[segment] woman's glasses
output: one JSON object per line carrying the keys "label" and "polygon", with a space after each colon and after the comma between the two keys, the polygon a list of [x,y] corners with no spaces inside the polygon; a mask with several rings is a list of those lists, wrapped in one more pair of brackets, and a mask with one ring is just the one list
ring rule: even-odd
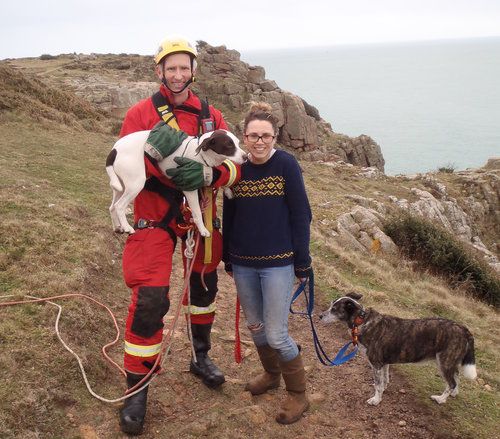
{"label": "woman's glasses", "polygon": [[262,142],[266,144],[270,144],[275,138],[276,136],[266,133],[260,136],[255,133],[250,133],[252,134],[245,135],[245,137],[248,141],[252,143],[256,143],[260,140],[262,140]]}

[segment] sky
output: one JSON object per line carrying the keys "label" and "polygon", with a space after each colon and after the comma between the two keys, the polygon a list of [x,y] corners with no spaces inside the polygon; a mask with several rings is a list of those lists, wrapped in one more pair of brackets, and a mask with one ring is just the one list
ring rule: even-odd
{"label": "sky", "polygon": [[268,49],[407,41],[496,36],[500,36],[500,0],[494,0],[230,0],[189,0],[172,2],[151,0],[3,0],[0,5],[0,59],[28,57],[36,57],[42,54],[79,53],[135,53],[144,55],[153,54],[160,41],[170,34],[183,35],[192,41],[203,40],[212,45],[224,45],[239,52]]}

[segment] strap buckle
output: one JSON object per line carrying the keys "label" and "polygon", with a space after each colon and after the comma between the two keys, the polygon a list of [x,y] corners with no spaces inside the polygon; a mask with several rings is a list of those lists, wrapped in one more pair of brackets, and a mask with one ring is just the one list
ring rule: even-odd
{"label": "strap buckle", "polygon": [[136,228],[139,229],[143,229],[151,227],[154,227],[154,222],[150,220],[141,218],[137,221],[136,226]]}

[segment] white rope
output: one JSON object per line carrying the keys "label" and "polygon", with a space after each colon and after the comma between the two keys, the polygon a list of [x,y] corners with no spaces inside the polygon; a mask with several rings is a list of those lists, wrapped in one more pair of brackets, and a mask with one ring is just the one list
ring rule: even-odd
{"label": "white rope", "polygon": [[[59,330],[59,322],[62,312],[62,306],[56,303],[47,300],[42,303],[48,303],[57,307],[58,309],[58,313],[56,318],[55,327],[56,335],[66,350],[72,354],[76,359],[80,368],[85,384],[90,394],[100,401],[108,403],[117,403],[129,398],[145,389],[156,377],[154,373],[149,380],[144,385],[132,392],[119,398],[113,399],[107,399],[97,394],[90,385],[82,362],[80,358],[66,343],[62,337]],[[171,340],[165,351],[165,354],[160,363],[160,368],[163,363],[170,350],[174,332],[177,325],[178,315],[176,315],[171,331],[172,333]],[[14,295],[0,296],[0,300],[9,297],[17,297]],[[32,299],[41,299],[37,297],[26,295],[25,297]],[[178,306],[181,306],[181,300]]]}
{"label": "white rope", "polygon": [[[157,374],[152,374],[149,380],[136,390],[116,399],[107,399],[97,394],[90,385],[82,362],[79,356],[66,344],[61,335],[59,329],[59,323],[62,312],[62,306],[46,299],[43,303],[48,303],[57,307],[58,311],[55,324],[56,335],[66,350],[72,354],[76,359],[80,368],[85,384],[90,394],[100,401],[108,403],[115,403],[123,401],[142,391],[155,379]],[[188,273],[190,266],[193,262],[195,240],[194,239],[194,231],[190,230],[187,235],[186,244],[185,255],[187,259],[186,264],[186,273]],[[170,336],[170,341],[165,350],[165,354],[163,355],[159,364],[160,368],[163,364],[170,351],[178,321],[180,313],[178,309],[175,314],[175,318],[173,322],[171,330],[166,334]],[[188,333],[194,362],[197,363],[192,337],[190,314],[190,286],[189,279],[186,279],[188,291]],[[40,298],[33,296],[26,295],[25,297],[39,300]],[[15,297],[15,295],[0,296],[0,299],[11,297]],[[182,295],[178,304],[178,308],[182,305]]]}
{"label": "white rope", "polygon": [[[192,357],[195,364],[197,364],[196,352],[195,352],[192,334],[191,321],[191,297],[190,282],[188,278],[187,283],[187,318],[188,338],[190,341],[190,345]],[[190,229],[187,233],[186,243],[186,247],[184,253],[186,259],[186,273],[190,273],[189,272],[190,265],[194,263],[193,259],[194,255],[194,247],[195,243],[194,236],[194,230]]]}

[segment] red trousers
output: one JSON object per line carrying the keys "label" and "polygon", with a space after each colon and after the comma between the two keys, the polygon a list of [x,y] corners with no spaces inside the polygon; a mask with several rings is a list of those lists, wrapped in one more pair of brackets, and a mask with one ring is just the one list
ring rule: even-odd
{"label": "red trousers", "polygon": [[[170,308],[169,292],[170,278],[172,267],[172,261],[175,244],[169,234],[161,228],[148,228],[137,231],[127,239],[123,255],[123,270],[125,282],[132,291],[125,331],[125,343],[124,366],[127,371],[137,374],[147,374],[159,355],[163,335],[163,318]],[[198,252],[196,256],[190,281],[191,297],[191,324],[212,323],[215,315],[214,303],[217,291],[217,274],[216,269],[222,257],[222,237],[218,230],[213,230],[212,239],[212,262],[204,265],[204,240],[200,241]]]}

